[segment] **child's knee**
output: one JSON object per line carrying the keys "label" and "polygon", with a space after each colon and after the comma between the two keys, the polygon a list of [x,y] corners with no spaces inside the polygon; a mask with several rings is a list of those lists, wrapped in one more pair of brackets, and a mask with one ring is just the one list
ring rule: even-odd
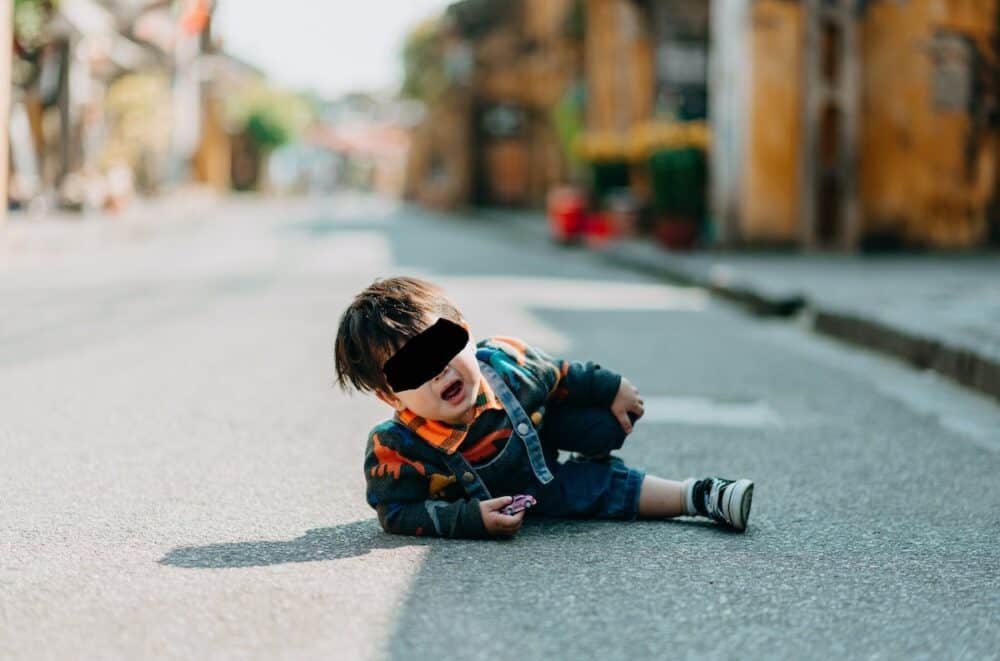
{"label": "child's knee", "polygon": [[622,448],[627,435],[615,415],[608,409],[592,409],[588,411],[590,423],[582,440],[584,446],[590,450],[583,454],[594,454],[605,453]]}
{"label": "child's knee", "polygon": [[542,431],[543,439],[549,444],[554,445],[560,449],[576,452],[586,455],[597,455],[622,448],[626,435],[614,414],[607,408],[564,407],[550,410],[546,415]]}

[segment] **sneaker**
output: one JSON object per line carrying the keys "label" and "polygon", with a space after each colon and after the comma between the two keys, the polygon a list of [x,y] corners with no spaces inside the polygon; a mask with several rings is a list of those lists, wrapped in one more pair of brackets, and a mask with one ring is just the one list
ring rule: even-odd
{"label": "sneaker", "polygon": [[688,493],[690,512],[692,504],[694,512],[740,531],[745,531],[751,505],[754,483],[749,479],[731,480],[713,477],[695,481]]}

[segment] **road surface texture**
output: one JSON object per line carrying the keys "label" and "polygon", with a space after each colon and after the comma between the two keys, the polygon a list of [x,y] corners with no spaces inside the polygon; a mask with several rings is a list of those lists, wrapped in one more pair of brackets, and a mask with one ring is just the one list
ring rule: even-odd
{"label": "road surface texture", "polygon": [[[123,658],[386,659],[946,658],[997,658],[1000,641],[1000,406],[945,380],[810,334],[788,322],[755,319],[694,289],[674,287],[514,232],[500,221],[441,216],[369,198],[344,196],[304,202],[245,200],[211,218],[177,219],[177,228],[2,272],[0,285],[0,659]],[[403,273],[427,277],[445,286],[466,312],[476,336],[514,334],[566,358],[597,361],[630,377],[647,400],[647,413],[620,453],[629,463],[666,477],[718,475],[757,481],[749,531],[741,536],[695,520],[612,522],[530,519],[512,541],[458,541],[388,536],[364,500],[363,453],[367,431],[390,410],[375,400],[334,391],[332,345],[337,318],[352,296],[376,277]]]}

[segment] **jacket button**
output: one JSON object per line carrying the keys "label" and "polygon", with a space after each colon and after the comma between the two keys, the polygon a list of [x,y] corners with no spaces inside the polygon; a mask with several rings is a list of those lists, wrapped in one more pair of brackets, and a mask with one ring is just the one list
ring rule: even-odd
{"label": "jacket button", "polygon": [[467,482],[472,482],[475,478],[475,477],[472,472],[465,472],[463,476],[463,480]]}
{"label": "jacket button", "polygon": [[529,428],[528,424],[523,422],[518,424],[517,428],[517,432],[522,435],[528,434]]}

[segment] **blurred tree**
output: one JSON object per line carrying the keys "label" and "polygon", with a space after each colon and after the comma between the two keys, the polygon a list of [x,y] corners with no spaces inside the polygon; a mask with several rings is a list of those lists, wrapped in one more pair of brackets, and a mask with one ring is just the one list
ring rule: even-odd
{"label": "blurred tree", "polygon": [[585,114],[586,90],[582,82],[577,81],[568,87],[566,91],[557,103],[552,107],[551,112],[552,121],[558,137],[561,150],[569,170],[568,174],[570,181],[578,182],[582,179],[584,171],[584,162],[573,147],[585,130]]}
{"label": "blurred tree", "polygon": [[18,46],[26,51],[34,50],[44,44],[44,37],[46,22],[53,9],[58,8],[59,0],[15,0],[13,13],[14,29],[14,37]]}
{"label": "blurred tree", "polygon": [[442,25],[439,17],[422,21],[408,35],[405,41],[402,53],[404,76],[401,92],[402,96],[421,100],[425,102],[433,102],[444,92],[448,83],[444,63],[444,55],[442,43]]}
{"label": "blurred tree", "polygon": [[586,36],[586,10],[584,0],[575,0],[571,8],[567,13],[562,26],[563,35],[567,38],[577,42],[582,43]]}
{"label": "blurred tree", "polygon": [[172,111],[170,81],[165,73],[131,73],[116,79],[109,87],[105,101],[108,135],[100,157],[100,166],[106,169],[118,163],[126,163],[138,177],[141,188],[148,189],[154,185],[155,173],[147,170],[156,167],[156,160],[163,158],[169,149]]}
{"label": "blurred tree", "polygon": [[279,89],[262,78],[244,84],[225,97],[223,112],[228,132],[234,136],[231,173],[233,187],[238,190],[267,189],[267,162],[272,152],[283,145],[296,142],[318,113],[317,100],[306,95]]}
{"label": "blurred tree", "polygon": [[23,86],[32,82],[38,74],[38,56],[41,49],[47,42],[46,27],[51,14],[59,5],[59,0],[15,0],[13,7],[13,35],[15,57],[12,63],[12,84]]}
{"label": "blurred tree", "polygon": [[227,121],[236,133],[245,131],[258,149],[267,152],[298,139],[302,132],[314,118],[316,113],[315,105],[307,96],[274,88],[265,81],[256,81],[247,85],[228,98],[225,110]]}

